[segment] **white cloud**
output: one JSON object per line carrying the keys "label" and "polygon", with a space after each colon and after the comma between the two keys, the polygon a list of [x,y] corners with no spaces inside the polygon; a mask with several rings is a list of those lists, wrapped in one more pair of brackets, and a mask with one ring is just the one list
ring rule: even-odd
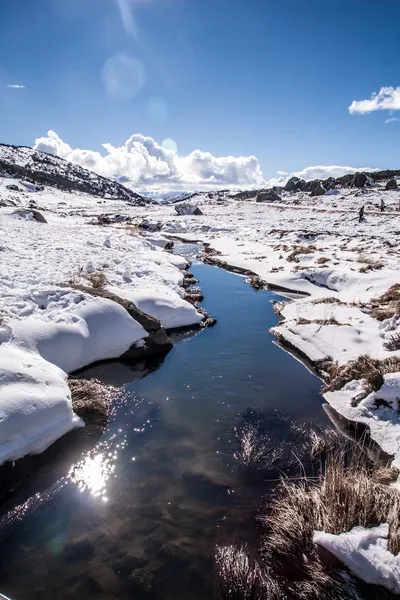
{"label": "white cloud", "polygon": [[13,84],[7,84],[6,87],[14,89],[25,89],[26,86],[25,85]]}
{"label": "white cloud", "polygon": [[392,117],[387,119],[383,122],[386,124],[390,124],[391,123],[400,121],[400,118],[394,117]]}
{"label": "white cloud", "polygon": [[140,134],[134,134],[119,148],[107,143],[103,144],[106,153],[102,154],[90,150],[74,149],[66,143],[53,131],[49,131],[47,136],[36,140],[34,148],[66,159],[94,171],[103,176],[117,180],[135,189],[176,189],[185,189],[246,188],[255,188],[264,186],[265,182],[259,162],[254,156],[242,157],[215,157],[211,153],[196,150],[185,157],[170,149],[171,145],[161,146],[150,137],[146,137]]}
{"label": "white cloud", "polygon": [[308,180],[342,176],[359,170],[368,171],[375,170],[370,168],[357,168],[345,166],[312,166],[290,174],[285,171],[277,172],[286,175],[266,181],[256,156],[238,157],[229,156],[215,157],[209,152],[195,150],[186,156],[180,155],[173,145],[173,140],[168,140],[168,144],[159,145],[153,138],[137,134],[132,135],[121,147],[115,147],[108,143],[102,144],[105,152],[101,153],[85,149],[73,148],[66,143],[53,131],[49,131],[47,136],[36,140],[34,148],[63,158],[106,177],[116,180],[138,191],[198,190],[223,189],[254,189],[285,184],[291,176],[296,176]]}
{"label": "white cloud", "polygon": [[290,174],[288,172],[279,170],[278,172],[277,170],[277,174],[281,176],[286,176]]}
{"label": "white cloud", "polygon": [[400,110],[400,86],[398,87],[382,87],[378,93],[373,93],[370,99],[358,101],[353,101],[349,108],[349,112],[352,114],[365,114],[379,110]]}

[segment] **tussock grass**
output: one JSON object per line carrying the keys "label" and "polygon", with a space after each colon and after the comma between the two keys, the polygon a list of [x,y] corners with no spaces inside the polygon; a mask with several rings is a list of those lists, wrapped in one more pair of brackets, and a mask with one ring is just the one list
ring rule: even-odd
{"label": "tussock grass", "polygon": [[297,324],[302,325],[315,324],[323,326],[333,325],[340,326],[346,325],[339,322],[333,317],[332,317],[328,319],[321,319],[311,320],[301,317],[297,320]]}
{"label": "tussock grass", "polygon": [[105,274],[101,272],[96,272],[85,275],[85,277],[90,283],[94,289],[103,290],[107,284],[107,280]]}
{"label": "tussock grass", "polygon": [[217,578],[217,597],[222,599],[239,600],[281,600],[283,597],[281,593],[281,588],[276,580],[258,563],[245,546],[226,545],[226,546],[219,545],[216,549],[215,558],[215,563]]}
{"label": "tussock grass", "polygon": [[307,254],[311,254],[317,250],[316,246],[314,245],[304,246],[298,245],[293,247],[293,249],[291,253],[287,256],[287,261],[292,262],[299,262],[299,255]]}
{"label": "tussock grass", "polygon": [[111,403],[117,392],[116,388],[103,384],[99,381],[94,379],[69,379],[68,383],[71,392],[73,411],[87,423],[89,422],[94,424],[103,425],[107,423],[109,415]]}
{"label": "tussock grass", "polygon": [[316,264],[325,264],[329,262],[330,260],[329,258],[321,256],[316,260]]}
{"label": "tussock grass", "polygon": [[400,350],[400,334],[396,334],[391,337],[391,339],[386,342],[385,341],[384,348],[389,351],[393,351]]}
{"label": "tussock grass", "polygon": [[381,296],[376,298],[372,301],[371,316],[380,321],[390,318],[396,315],[400,315],[400,284],[394,284]]}
{"label": "tussock grass", "polygon": [[400,372],[400,357],[389,357],[383,360],[373,359],[367,355],[363,355],[358,358],[345,364],[340,366],[334,363],[323,366],[327,374],[327,384],[322,391],[334,391],[342,389],[345,384],[353,380],[357,380],[366,379],[365,396],[374,391],[378,391],[382,386],[384,382],[384,375],[388,373]]}
{"label": "tussock grass", "polygon": [[313,531],[318,530],[337,535],[349,531],[355,526],[372,527],[385,522],[390,524],[389,538],[391,551],[397,555],[400,549],[399,513],[400,501],[400,491],[373,479],[374,468],[360,449],[355,446],[350,453],[338,447],[328,453],[324,469],[317,484],[306,480],[299,483],[283,479],[277,498],[273,502],[270,514],[263,518],[263,523],[266,528],[262,552],[270,559],[279,563],[286,558],[296,557],[300,560],[304,554],[313,556],[315,549],[313,542]]}
{"label": "tussock grass", "polygon": [[326,298],[319,298],[311,301],[313,305],[314,304],[316,305],[323,304],[335,304],[343,306],[346,306],[346,304],[335,297],[330,297]]}

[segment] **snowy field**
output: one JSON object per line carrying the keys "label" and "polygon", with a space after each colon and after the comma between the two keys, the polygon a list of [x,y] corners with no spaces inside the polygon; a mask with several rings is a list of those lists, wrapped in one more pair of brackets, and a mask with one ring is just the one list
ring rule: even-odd
{"label": "snowy field", "polygon": [[[272,287],[307,294],[297,300],[278,307],[283,321],[272,331],[279,339],[309,359],[325,376],[324,365],[344,367],[364,354],[378,361],[400,359],[400,347],[393,349],[400,338],[400,304],[386,307],[388,316],[378,315],[381,297],[393,286],[400,283],[399,263],[400,217],[399,206],[400,190],[385,191],[383,186],[361,189],[337,189],[317,198],[303,192],[293,193],[283,192],[279,203],[212,199],[206,194],[195,197],[191,202],[202,210],[203,216],[178,216],[173,206],[151,207],[146,218],[162,227],[160,233],[190,240],[198,240],[210,245],[212,259],[255,273]],[[385,451],[394,456],[394,465],[400,466],[400,421],[398,405],[400,394],[400,362],[397,371],[386,374],[379,389],[367,394],[368,388],[364,379],[347,381],[343,388],[327,392],[324,397],[337,411],[351,420],[361,421],[370,427],[372,436]],[[358,223],[358,210],[365,204],[365,222]],[[385,211],[380,213],[380,200],[385,200]]]}
{"label": "snowy field", "polygon": [[[37,191],[34,185],[4,178],[0,182],[0,249],[1,253],[0,274],[0,464],[8,460],[15,460],[29,453],[40,452],[69,430],[84,425],[73,412],[66,375],[99,360],[118,358],[136,343],[140,345],[149,334],[119,303],[78,290],[78,286],[101,287],[117,296],[130,300],[140,309],[158,319],[166,329],[197,324],[204,318],[193,306],[183,299],[183,271],[188,265],[186,259],[164,251],[165,239],[158,235],[145,237],[127,223],[122,227],[105,227],[98,224],[97,215],[103,213],[105,203],[118,222],[120,211],[130,212],[128,203],[48,189]],[[37,221],[37,209],[47,222]]]}

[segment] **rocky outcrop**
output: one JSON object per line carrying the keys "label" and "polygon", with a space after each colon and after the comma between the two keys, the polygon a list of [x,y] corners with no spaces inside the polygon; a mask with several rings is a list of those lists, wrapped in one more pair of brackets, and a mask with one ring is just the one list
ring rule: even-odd
{"label": "rocky outcrop", "polygon": [[311,196],[321,196],[325,194],[326,193],[326,189],[324,187],[321,182],[318,182],[318,186],[317,184],[312,192],[311,191]]}
{"label": "rocky outcrop", "polygon": [[199,216],[203,215],[202,211],[196,206],[188,204],[178,204],[174,206],[174,208],[178,215],[194,215]]}
{"label": "rocky outcrop", "polygon": [[256,202],[270,202],[281,201],[281,197],[276,193],[274,189],[270,189],[272,190],[268,190],[261,192],[259,192],[256,197]]}
{"label": "rocky outcrop", "polygon": [[359,188],[363,188],[366,184],[368,180],[368,178],[366,174],[362,172],[358,172],[354,175],[353,180],[353,186]]}
{"label": "rocky outcrop", "polygon": [[299,178],[295,176],[292,176],[286,184],[283,189],[288,192],[294,192],[303,191],[304,187],[306,183],[305,180]]}
{"label": "rocky outcrop", "polygon": [[390,178],[392,179],[389,179],[385,187],[385,190],[393,190],[398,188],[397,181],[395,178]]}
{"label": "rocky outcrop", "polygon": [[31,212],[34,219],[39,222],[43,223],[47,223],[47,221],[43,215],[37,210],[35,209],[31,209]]}

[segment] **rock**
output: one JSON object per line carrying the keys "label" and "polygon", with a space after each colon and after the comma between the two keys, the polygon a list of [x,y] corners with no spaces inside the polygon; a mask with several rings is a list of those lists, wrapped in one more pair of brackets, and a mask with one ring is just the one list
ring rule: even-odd
{"label": "rock", "polygon": [[147,231],[152,232],[160,231],[162,227],[162,223],[160,222],[151,222],[145,219],[140,223],[139,223],[138,227]]}
{"label": "rock", "polygon": [[111,219],[108,216],[104,215],[98,215],[97,220],[98,218],[98,224],[103,226],[111,223]]}
{"label": "rock", "polygon": [[174,208],[178,215],[194,215],[199,216],[203,215],[202,211],[196,206],[188,204],[178,204],[174,206]]}
{"label": "rock", "polygon": [[112,569],[119,577],[123,579],[127,579],[133,570],[139,569],[147,564],[148,562],[147,560],[141,557],[137,557],[129,554],[125,554],[125,555],[119,558],[115,558],[112,562]]}
{"label": "rock", "polygon": [[169,542],[163,545],[157,553],[157,558],[168,562],[169,563],[177,563],[184,568],[189,565],[193,557],[193,556],[189,549],[186,548],[182,545],[175,541]]}
{"label": "rock", "polygon": [[321,183],[320,180],[313,180],[305,183],[303,190],[303,191],[308,192],[313,192],[319,185]]}
{"label": "rock", "polygon": [[268,202],[281,201],[281,197],[273,190],[268,190],[264,192],[259,192],[256,197],[256,202]]}
{"label": "rock", "polygon": [[211,317],[207,317],[205,320],[200,323],[200,328],[213,327],[216,325],[217,321],[216,319]]}
{"label": "rock", "polygon": [[87,560],[93,556],[95,549],[93,541],[87,538],[79,538],[71,541],[67,543],[64,549],[64,556],[67,561],[80,561]]}
{"label": "rock", "polygon": [[292,192],[303,191],[304,187],[306,183],[305,180],[299,178],[295,176],[292,176],[286,184],[283,189],[288,192]]}
{"label": "rock", "polygon": [[386,185],[385,190],[393,190],[398,188],[397,184],[397,180],[394,178],[390,178],[392,179],[389,179]]}
{"label": "rock", "polygon": [[263,290],[267,286],[267,282],[262,279],[259,276],[256,275],[252,276],[248,282],[254,289],[259,290]]}
{"label": "rock", "polygon": [[352,182],[354,187],[362,188],[364,187],[368,180],[368,178],[365,173],[361,172],[357,172],[354,176]]}
{"label": "rock", "polygon": [[31,209],[31,212],[34,219],[39,222],[43,223],[47,223],[47,221],[43,215],[37,210],[35,209]]}
{"label": "rock", "polygon": [[318,182],[318,184],[315,188],[311,193],[311,195],[312,197],[317,196],[321,196],[325,194],[326,192],[326,190],[321,183],[322,182]]}
{"label": "rock", "polygon": [[128,585],[133,589],[143,594],[145,594],[151,591],[153,580],[153,573],[149,570],[141,568],[133,570],[128,579]]}
{"label": "rock", "polygon": [[22,191],[18,186],[14,184],[9,184],[11,185],[6,185],[6,189],[11,190],[9,191],[14,191],[19,192],[17,191]]}

